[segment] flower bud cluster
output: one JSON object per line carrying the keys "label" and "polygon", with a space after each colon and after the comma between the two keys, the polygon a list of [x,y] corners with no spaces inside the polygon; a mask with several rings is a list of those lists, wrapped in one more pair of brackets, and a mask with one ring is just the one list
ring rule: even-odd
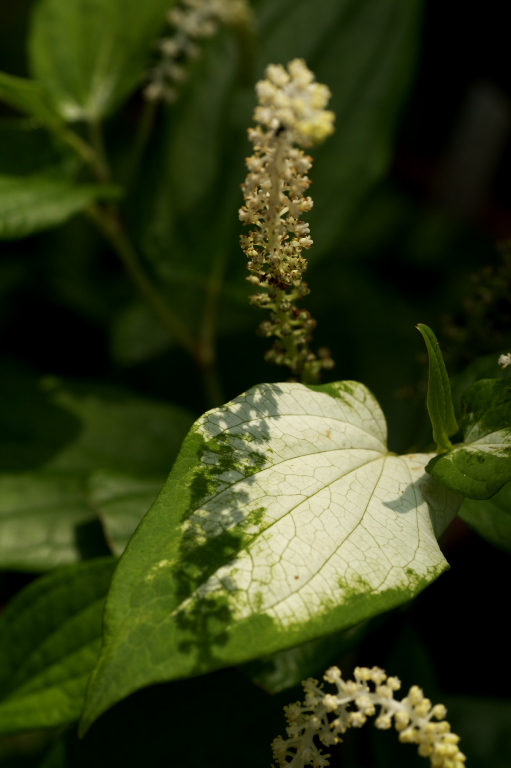
{"label": "flower bud cluster", "polygon": [[332,134],[334,114],[325,108],[331,94],[326,86],[317,83],[303,60],[297,59],[289,63],[287,70],[279,65],[268,65],[265,79],[256,84],[259,103],[254,112],[254,119],[259,125],[248,130],[249,138],[254,146],[254,154],[245,161],[249,172],[242,187],[245,203],[239,212],[240,220],[254,229],[241,238],[241,245],[248,259],[249,282],[265,291],[251,296],[251,303],[270,310],[270,320],[262,323],[259,330],[262,335],[276,337],[276,343],[266,357],[272,362],[289,366],[295,374],[308,373],[311,379],[317,378],[321,369],[334,367],[327,351],[317,357],[307,349],[315,323],[307,311],[297,309],[295,303],[310,291],[302,278],[308,263],[301,251],[312,245],[308,224],[300,217],[312,209],[312,199],[306,194],[310,181],[307,175],[313,160],[297,146],[308,147]]}
{"label": "flower bud cluster", "polygon": [[292,704],[285,708],[288,723],[286,740],[279,736],[272,744],[275,759],[281,768],[302,768],[309,765],[315,768],[322,768],[329,765],[328,754],[324,754],[315,742],[315,737],[324,746],[332,746],[342,741],[341,736],[349,727],[362,727],[369,717],[377,714],[375,724],[377,728],[388,729],[394,726],[402,743],[412,743],[418,745],[418,755],[429,758],[432,768],[464,768],[466,757],[458,748],[459,737],[451,732],[450,725],[445,719],[446,708],[440,704],[433,706],[418,686],[412,686],[406,697],[399,701],[394,698],[394,693],[400,689],[401,683],[397,677],[388,677],[383,669],[358,667],[354,671],[354,680],[343,681],[339,668],[333,666],[324,674],[324,680],[337,688],[336,693],[326,693],[316,680],[310,679],[304,682],[305,701]]}
{"label": "flower bud cluster", "polygon": [[161,39],[158,43],[160,58],[149,74],[149,82],[144,92],[147,99],[153,101],[163,100],[171,103],[175,101],[178,95],[177,86],[187,78],[186,66],[188,62],[198,57],[200,53],[200,41],[214,36],[221,25],[242,26],[251,23],[251,11],[247,0],[182,0],[168,13],[167,20],[173,31],[169,36]]}

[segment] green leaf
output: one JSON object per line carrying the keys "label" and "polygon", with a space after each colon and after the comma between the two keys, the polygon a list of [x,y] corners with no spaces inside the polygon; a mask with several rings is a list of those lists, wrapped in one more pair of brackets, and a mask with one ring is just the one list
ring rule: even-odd
{"label": "green leaf", "polygon": [[503,368],[498,364],[499,354],[505,354],[507,350],[503,349],[499,352],[477,358],[464,369],[451,377],[450,382],[456,417],[461,418],[462,414],[461,408],[463,396],[468,387],[477,381],[483,379],[507,379],[511,378],[511,367]]}
{"label": "green leaf", "polygon": [[25,378],[4,376],[0,380],[0,568],[35,571],[48,569],[106,552],[100,519],[113,552],[120,553],[129,537],[157,494],[193,419],[186,410],[169,404],[153,402],[118,389],[92,383],[63,382],[52,377],[38,382]]}
{"label": "green leaf", "polygon": [[363,622],[340,633],[336,633],[275,654],[265,659],[248,663],[241,669],[253,679],[255,683],[271,694],[275,694],[300,684],[303,680],[309,677],[321,677],[327,667],[331,665],[334,659],[342,657],[358,645],[369,631],[370,622]]}
{"label": "green leaf", "polygon": [[192,427],[165,487],[126,548],[113,583],[105,615],[107,639],[90,688],[82,727],[87,728],[101,713],[128,694],[152,683],[198,674],[273,653],[349,627],[409,600],[448,567],[435,539],[454,517],[460,501],[423,471],[430,455],[394,456],[386,450],[386,423],[376,400],[364,386],[350,381],[317,387],[289,383],[257,386],[223,407],[207,413]]}
{"label": "green leaf", "polygon": [[490,499],[482,500],[465,499],[458,515],[485,539],[494,545],[506,551],[511,553],[511,484],[507,483],[501,490]]}
{"label": "green leaf", "polygon": [[66,725],[79,717],[89,676],[95,664],[101,643],[102,616],[104,601],[116,562],[112,557],[70,566],[41,578],[31,584],[15,597],[0,616],[0,635],[2,639],[2,654],[0,658],[0,734]]}
{"label": "green leaf", "polygon": [[52,130],[59,129],[63,123],[62,119],[52,104],[48,95],[38,81],[12,76],[6,73],[0,72],[0,99],[12,107],[36,119],[42,125]]}
{"label": "green leaf", "polygon": [[42,571],[84,559],[108,553],[103,539],[96,509],[87,493],[86,482],[80,475],[47,471],[43,471],[18,474],[0,474],[0,569]]}
{"label": "green leaf", "polygon": [[100,471],[93,473],[89,480],[88,487],[89,496],[102,522],[106,537],[112,552],[116,555],[121,555],[139,523],[156,498],[164,482],[164,478],[157,480],[149,478],[143,478],[111,472]]}
{"label": "green leaf", "polygon": [[429,361],[429,371],[427,405],[429,414],[433,429],[433,437],[439,447],[448,450],[453,447],[448,437],[458,432],[458,425],[455,417],[449,380],[440,348],[436,337],[431,329],[423,324],[418,324],[417,328],[421,333],[427,346]]}
{"label": "green leaf", "polygon": [[473,499],[487,499],[494,495],[511,477],[511,390],[508,380],[495,380],[485,379],[475,383],[466,390],[462,404],[462,427],[465,441],[455,445],[453,449],[432,459],[426,470],[439,479],[451,490]]}
{"label": "green leaf", "polygon": [[23,177],[0,175],[0,240],[8,240],[22,238],[42,230],[60,225],[72,216],[90,206],[95,200],[117,198],[120,194],[120,188],[111,185],[89,184],[77,184],[68,179],[41,174]]}
{"label": "green leaf", "polygon": [[323,145],[313,152],[315,159],[312,171],[314,208],[308,218],[314,243],[310,253],[312,264],[334,249],[340,236],[344,236],[356,210],[368,193],[385,174],[392,157],[394,140],[406,97],[413,80],[420,43],[422,15],[422,0],[414,0],[404,5],[398,0],[338,0],[334,3],[329,0],[268,0],[263,7],[260,20],[262,53],[259,72],[268,63],[286,63],[297,56],[305,58],[320,83],[326,83],[333,93],[329,106],[336,114],[335,133]]}
{"label": "green leaf", "polygon": [[71,156],[65,154],[48,131],[35,125],[33,120],[25,118],[16,119],[12,118],[0,120],[0,175],[27,175],[49,171],[67,165],[71,168]]}
{"label": "green leaf", "polygon": [[85,120],[96,121],[112,112],[142,80],[151,51],[151,44],[164,24],[165,14],[173,4],[172,0],[67,0],[39,0],[34,11],[29,42],[29,53],[33,75],[45,88],[50,95],[59,114],[67,121]]}

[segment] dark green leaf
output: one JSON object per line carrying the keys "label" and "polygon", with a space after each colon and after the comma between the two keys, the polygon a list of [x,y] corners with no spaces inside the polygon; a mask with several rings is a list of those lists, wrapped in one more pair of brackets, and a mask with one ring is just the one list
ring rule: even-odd
{"label": "dark green leaf", "polygon": [[0,240],[18,239],[61,224],[74,215],[90,206],[95,200],[117,198],[120,194],[120,188],[110,185],[77,184],[68,179],[53,177],[49,175],[36,175],[21,177],[0,175]]}
{"label": "dark green leaf", "polygon": [[488,379],[478,381],[466,390],[462,404],[462,427],[465,441],[455,445],[453,449],[432,459],[427,468],[430,473],[438,478],[451,490],[473,499],[487,499],[494,495],[511,477],[511,390],[508,380],[493,380]]}
{"label": "dark green leaf", "polygon": [[164,23],[165,13],[173,5],[171,0],[79,0],[39,0],[34,12],[29,45],[29,51],[33,74],[49,93],[59,114],[68,121],[85,120],[96,121],[113,111],[142,80],[151,51],[151,45]]}
{"label": "dark green leaf", "polygon": [[53,136],[42,128],[36,126],[33,121],[26,118],[16,119],[10,119],[0,120],[0,175],[28,175],[45,171],[63,166],[64,162],[71,164],[70,157],[64,155],[56,143]]}
{"label": "dark green leaf", "polygon": [[320,83],[326,83],[333,93],[329,106],[336,114],[335,134],[313,153],[316,157],[312,171],[314,207],[309,217],[314,245],[310,253],[311,264],[328,253],[345,233],[355,211],[370,190],[385,173],[392,156],[394,136],[406,96],[411,84],[416,65],[422,8],[422,0],[414,0],[404,5],[398,0],[337,0],[320,0],[313,3],[308,0],[267,0],[261,11],[261,38],[263,47],[259,65],[259,73],[267,63],[286,63],[297,56],[305,59]]}
{"label": "dark green leaf", "polygon": [[484,538],[496,546],[511,553],[511,484],[507,483],[501,490],[490,499],[482,500],[465,499],[458,515]]}
{"label": "dark green leaf", "polygon": [[167,404],[149,401],[121,390],[92,383],[64,383],[52,377],[40,381],[3,376],[0,392],[0,568],[35,571],[47,569],[106,552],[98,516],[98,512],[114,553],[119,553],[160,489],[193,419],[186,410]]}
{"label": "dark green leaf", "polygon": [[62,123],[62,119],[52,104],[48,95],[39,83],[33,80],[16,77],[0,72],[0,99],[12,107],[34,118],[41,124],[53,130],[58,129]]}
{"label": "dark green leaf", "polygon": [[449,380],[441,351],[433,331],[428,326],[418,323],[417,328],[421,333],[427,346],[429,361],[429,372],[427,402],[428,410],[433,429],[433,437],[439,447],[448,450],[453,447],[448,437],[458,432],[458,425],[455,417]]}
{"label": "dark green leaf", "polygon": [[[499,353],[497,352],[476,359],[464,369],[460,372],[451,377],[450,381],[453,400],[456,416],[461,419],[462,413],[461,405],[464,394],[470,385],[482,379],[509,379],[511,376],[511,366],[504,368],[498,364]],[[503,354],[507,350],[501,350]]]}
{"label": "dark green leaf", "polygon": [[88,495],[84,478],[73,473],[62,473],[43,470],[9,475],[0,474],[0,569],[42,571],[109,552],[103,539],[96,509]]}
{"label": "dark green leaf", "polygon": [[203,673],[282,650],[352,626],[409,600],[442,572],[447,565],[435,539],[455,515],[461,498],[450,494],[423,471],[430,455],[395,456],[387,453],[385,419],[375,399],[364,386],[350,381],[314,388],[296,384],[260,385],[221,408],[208,412],[191,428],[169,479],[128,545],[114,580],[105,616],[107,640],[90,689],[84,722],[86,726],[113,704],[144,685]]}
{"label": "dark green leaf", "polygon": [[70,566],[41,578],[29,586],[13,599],[0,617],[0,635],[2,639],[2,654],[0,658],[0,733],[5,733],[64,725],[77,719],[80,713],[89,676],[97,657],[101,642],[102,618],[104,600],[116,562],[112,557]]}
{"label": "dark green leaf", "polygon": [[92,474],[89,480],[88,487],[89,496],[103,524],[106,537],[112,552],[117,555],[122,554],[128,542],[144,515],[151,506],[163,485],[164,479],[158,480],[123,475],[118,473],[99,471]]}

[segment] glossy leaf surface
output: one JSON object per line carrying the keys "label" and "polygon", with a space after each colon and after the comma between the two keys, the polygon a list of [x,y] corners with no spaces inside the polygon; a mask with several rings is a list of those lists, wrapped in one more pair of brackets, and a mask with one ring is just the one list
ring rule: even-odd
{"label": "glossy leaf surface", "polygon": [[0,634],[2,638],[2,654],[0,658],[0,733],[6,733],[65,725],[77,719],[80,713],[88,679],[97,658],[101,642],[101,623],[104,601],[116,561],[111,557],[71,566],[41,578],[27,587],[13,599],[0,617]]}
{"label": "glossy leaf surface", "polygon": [[114,580],[105,617],[107,641],[92,682],[84,718],[85,727],[115,702],[147,684],[198,674],[272,653],[353,625],[410,599],[443,571],[447,565],[435,538],[453,518],[460,501],[423,471],[430,455],[389,456],[386,446],[386,423],[376,400],[364,386],[351,381],[311,388],[298,384],[259,385],[223,407],[207,413],[192,427],[165,487],[127,547]]}
{"label": "glossy leaf surface", "polygon": [[462,427],[465,441],[455,445],[453,449],[432,459],[428,466],[428,472],[440,479],[447,487],[472,499],[487,499],[494,495],[511,477],[511,392],[508,380],[483,379],[475,383],[466,390],[462,403]]}

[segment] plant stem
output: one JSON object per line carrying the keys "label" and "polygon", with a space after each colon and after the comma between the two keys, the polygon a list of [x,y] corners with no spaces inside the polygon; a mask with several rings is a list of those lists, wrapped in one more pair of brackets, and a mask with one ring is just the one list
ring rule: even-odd
{"label": "plant stem", "polygon": [[140,294],[151,308],[171,337],[177,340],[192,356],[200,364],[197,351],[197,346],[188,328],[179,317],[170,308],[142,266],[136,251],[121,223],[120,218],[114,208],[104,208],[94,205],[89,208],[88,213],[98,228],[104,235],[121,260]]}
{"label": "plant stem", "polygon": [[89,166],[96,177],[100,180],[104,170],[99,159],[96,150],[78,134],[72,130],[66,127],[57,131],[60,138],[73,148],[77,153]]}
{"label": "plant stem", "polygon": [[89,123],[89,132],[91,144],[95,152],[97,161],[96,172],[99,181],[104,182],[108,181],[110,178],[110,170],[108,160],[106,154],[104,142],[102,126],[99,120],[91,120]]}
{"label": "plant stem", "polygon": [[[213,407],[224,402],[221,386],[216,365],[215,343],[217,306],[222,284],[223,270],[223,259],[217,260],[207,287],[206,308],[200,338],[197,343],[182,319],[171,309],[146,271],[123,225],[116,206],[100,206],[95,204],[88,209],[88,215],[105,237],[121,260],[138,291],[170,336],[178,342],[194,359],[200,371],[209,405]],[[90,121],[89,126],[91,145],[82,140],[80,136],[71,131],[66,132],[65,138],[89,165],[99,183],[110,180],[110,168],[105,150],[102,131],[100,123]],[[135,172],[143,156],[155,117],[155,105],[151,104],[144,115],[137,143],[133,172]]]}
{"label": "plant stem", "polygon": [[206,287],[206,293],[204,310],[199,337],[199,364],[202,368],[206,390],[210,401],[215,405],[221,405],[225,400],[218,372],[216,356],[216,343],[218,312],[218,307],[222,289],[225,266],[225,256],[223,250],[217,252],[212,271]]}
{"label": "plant stem", "polygon": [[148,142],[152,134],[158,110],[159,104],[157,100],[149,100],[148,98],[145,102],[140,119],[138,130],[135,140],[128,178],[127,186],[131,188],[137,179],[139,168],[143,160]]}

